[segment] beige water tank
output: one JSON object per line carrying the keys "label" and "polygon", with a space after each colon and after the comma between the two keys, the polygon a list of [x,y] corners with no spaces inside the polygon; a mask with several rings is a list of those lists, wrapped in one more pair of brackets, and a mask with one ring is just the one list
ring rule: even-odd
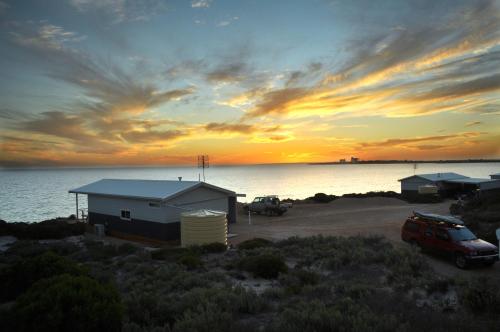
{"label": "beige water tank", "polygon": [[197,210],[195,211],[186,212],[181,214],[181,244],[183,248],[191,245],[199,245],[217,242],[227,244],[227,225],[226,212],[209,210]]}
{"label": "beige water tank", "polygon": [[438,187],[434,185],[423,185],[418,187],[418,193],[421,194],[437,194],[438,192]]}

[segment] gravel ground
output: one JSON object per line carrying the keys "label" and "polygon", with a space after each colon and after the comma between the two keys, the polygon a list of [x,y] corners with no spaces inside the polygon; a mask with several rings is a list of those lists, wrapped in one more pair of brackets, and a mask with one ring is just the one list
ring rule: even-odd
{"label": "gravel ground", "polygon": [[[383,235],[396,245],[406,245],[400,238],[400,230],[406,219],[414,211],[429,212],[441,214],[449,214],[450,201],[434,204],[410,204],[398,199],[390,198],[374,197],[376,198],[342,198],[326,204],[297,204],[284,215],[280,217],[270,217],[252,214],[250,226],[247,215],[240,211],[237,224],[231,224],[228,232],[239,235],[229,239],[230,243],[234,245],[245,240],[256,237],[271,239],[283,239],[292,236],[330,235],[335,236],[368,235]],[[440,257],[436,257],[426,254],[430,263],[436,272],[446,276],[452,277],[460,275],[471,276],[487,275],[491,277],[496,277],[500,279],[500,262],[489,268],[477,267],[464,271],[455,267],[452,262]]]}

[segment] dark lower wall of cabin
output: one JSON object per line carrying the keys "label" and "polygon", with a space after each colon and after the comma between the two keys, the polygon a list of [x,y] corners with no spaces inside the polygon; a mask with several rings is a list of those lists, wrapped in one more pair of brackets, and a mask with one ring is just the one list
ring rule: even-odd
{"label": "dark lower wall of cabin", "polygon": [[137,219],[127,220],[122,220],[120,217],[91,212],[88,215],[90,224],[102,224],[106,226],[106,231],[117,232],[164,241],[179,240],[180,238],[180,222],[168,223],[160,223]]}
{"label": "dark lower wall of cabin", "polygon": [[229,224],[234,223],[236,223],[237,208],[236,203],[237,200],[236,197],[229,196],[228,199],[228,208],[227,219]]}

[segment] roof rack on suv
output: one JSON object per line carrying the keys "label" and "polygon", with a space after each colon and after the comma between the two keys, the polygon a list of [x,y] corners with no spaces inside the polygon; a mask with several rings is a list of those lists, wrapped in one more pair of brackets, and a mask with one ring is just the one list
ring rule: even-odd
{"label": "roof rack on suv", "polygon": [[454,225],[464,225],[463,221],[455,217],[451,216],[444,216],[436,214],[428,213],[423,213],[415,211],[414,212],[414,216],[424,220],[436,222],[441,222]]}

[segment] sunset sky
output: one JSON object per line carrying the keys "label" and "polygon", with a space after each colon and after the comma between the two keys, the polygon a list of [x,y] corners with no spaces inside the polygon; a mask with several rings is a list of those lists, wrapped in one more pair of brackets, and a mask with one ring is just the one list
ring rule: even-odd
{"label": "sunset sky", "polygon": [[365,159],[433,159],[500,158],[500,1],[403,1],[311,0],[307,1],[223,0],[170,1],[166,0],[88,0],[4,1],[0,2],[0,166],[105,165],[193,164],[197,154],[208,154],[215,164],[306,162],[330,161],[355,156]]}

